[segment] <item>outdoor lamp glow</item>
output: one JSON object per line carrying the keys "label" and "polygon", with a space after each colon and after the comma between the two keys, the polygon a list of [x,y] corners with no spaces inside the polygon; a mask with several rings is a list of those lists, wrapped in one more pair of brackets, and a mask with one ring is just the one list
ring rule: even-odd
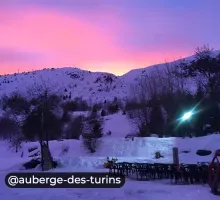
{"label": "outdoor lamp glow", "polygon": [[190,119],[193,114],[190,110],[189,112],[185,113],[181,119],[183,120],[181,121],[186,121],[186,120]]}

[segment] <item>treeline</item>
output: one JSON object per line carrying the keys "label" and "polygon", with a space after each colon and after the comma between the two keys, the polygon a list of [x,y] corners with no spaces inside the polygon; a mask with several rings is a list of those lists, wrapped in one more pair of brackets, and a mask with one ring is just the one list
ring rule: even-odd
{"label": "treeline", "polygon": [[88,150],[93,153],[99,144],[100,142],[98,138],[103,137],[103,117],[107,115],[115,113],[119,111],[121,104],[116,98],[111,102],[105,101],[101,103],[90,105],[81,98],[69,99],[63,99],[62,95],[60,96],[51,88],[45,83],[34,85],[29,88],[25,96],[18,92],[15,92],[10,95],[2,97],[0,101],[1,112],[0,121],[0,139],[8,140],[17,153],[22,144],[20,143],[27,141],[38,141],[42,144],[43,140],[47,142],[51,140],[66,139],[78,139],[83,138],[83,143]]}
{"label": "treeline", "polygon": [[[148,136],[153,133],[157,134],[160,136],[176,136],[180,137],[189,136],[202,136],[210,133],[219,132],[220,128],[220,55],[214,56],[214,51],[207,46],[196,49],[195,60],[191,61],[192,62],[182,60],[174,63],[175,64],[168,64],[163,68],[155,68],[154,71],[147,75],[143,75],[140,79],[138,86],[133,86],[132,91],[133,99],[127,101],[125,108],[128,112],[131,119],[138,125],[139,129],[138,136],[143,137]],[[195,114],[188,120],[184,121],[180,119],[187,111],[191,111]]]}
{"label": "treeline", "polygon": [[[27,141],[38,141],[42,144],[44,140],[48,146],[48,141],[62,139],[79,139],[83,135],[83,142],[85,146],[90,152],[94,152],[99,143],[98,138],[102,137],[103,133],[102,129],[103,121],[102,116],[104,116],[104,111],[101,111],[101,104],[90,106],[80,98],[77,98],[73,100],[63,100],[62,96],[57,95],[52,89],[43,84],[41,85],[35,85],[28,89],[28,95],[24,96],[17,92],[11,94],[11,95],[2,97],[0,102],[1,110],[2,110],[0,120],[0,139],[7,140],[15,150],[17,153],[22,144],[20,143]],[[105,114],[112,113],[112,108],[107,106]],[[110,105],[111,104],[106,102],[102,104]],[[77,115],[75,111],[80,111]]]}

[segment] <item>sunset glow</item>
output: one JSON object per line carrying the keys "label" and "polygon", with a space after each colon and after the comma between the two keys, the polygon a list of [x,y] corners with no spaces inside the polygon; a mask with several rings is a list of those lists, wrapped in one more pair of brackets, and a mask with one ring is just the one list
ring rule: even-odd
{"label": "sunset glow", "polygon": [[[216,9],[220,7],[220,2],[215,0],[205,1],[193,1],[201,3],[197,5],[190,3],[191,1],[184,1],[183,5],[178,5],[174,0],[166,1],[168,3],[155,3],[155,1],[139,0],[141,1],[126,0],[117,1],[113,0],[107,0],[103,1],[99,0],[64,0],[60,1],[56,0],[6,0],[0,2],[0,25],[1,29],[0,34],[0,74],[13,73],[19,71],[28,71],[34,69],[51,68],[72,66],[93,71],[105,71],[119,75],[127,72],[132,69],[145,67],[150,65],[164,62],[165,60],[169,61],[193,54],[195,47],[205,44],[209,44],[218,50],[220,46],[220,27],[215,25],[220,16]],[[198,12],[192,12],[196,6]],[[200,13],[206,11],[206,16]],[[202,21],[203,25],[199,22]]]}

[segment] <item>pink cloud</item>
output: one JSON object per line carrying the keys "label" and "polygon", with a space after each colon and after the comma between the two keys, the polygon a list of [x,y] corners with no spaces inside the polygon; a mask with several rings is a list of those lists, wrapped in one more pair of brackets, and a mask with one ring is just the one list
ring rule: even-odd
{"label": "pink cloud", "polygon": [[[163,62],[166,55],[162,53],[150,52],[136,52],[131,49],[123,48],[118,41],[117,37],[122,31],[126,31],[132,28],[113,13],[109,11],[101,14],[103,23],[108,23],[103,26],[99,26],[99,23],[93,23],[88,19],[83,18],[73,14],[67,14],[52,10],[45,10],[38,7],[27,7],[20,10],[9,10],[6,12],[0,12],[0,18],[4,20],[0,21],[1,30],[0,33],[0,48],[16,49],[18,51],[41,54],[42,58],[32,61],[28,59],[19,60],[17,63],[11,62],[1,64],[0,73],[11,73],[20,69],[19,71],[39,68],[52,67],[73,66],[80,67],[94,71],[106,71],[118,74],[121,74],[133,68],[146,66],[154,63]],[[176,52],[172,57],[176,55],[187,54],[184,52]]]}

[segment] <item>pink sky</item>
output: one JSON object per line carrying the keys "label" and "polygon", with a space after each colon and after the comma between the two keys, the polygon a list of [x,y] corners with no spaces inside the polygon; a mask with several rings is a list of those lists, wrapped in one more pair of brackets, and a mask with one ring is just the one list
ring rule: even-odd
{"label": "pink sky", "polygon": [[[170,30],[166,33],[169,37],[160,38],[166,30],[173,26],[168,20],[172,15],[168,12],[161,13],[160,20],[149,23],[143,21],[142,25],[138,21],[136,25],[131,18],[131,21],[120,14],[117,9],[110,7],[98,12],[95,11],[85,14],[78,12],[65,12],[62,10],[36,5],[19,5],[19,8],[7,5],[0,7],[0,25],[1,29],[0,34],[0,74],[28,71],[34,69],[65,67],[73,66],[92,71],[104,71],[120,75],[127,72],[131,69],[145,67],[150,65],[172,60],[193,54],[193,50],[200,41],[195,41],[191,38],[187,37],[183,34],[179,34],[174,31],[176,35],[169,35]],[[146,15],[150,17],[157,14],[150,12]],[[162,21],[164,15],[165,17],[166,21]]]}

